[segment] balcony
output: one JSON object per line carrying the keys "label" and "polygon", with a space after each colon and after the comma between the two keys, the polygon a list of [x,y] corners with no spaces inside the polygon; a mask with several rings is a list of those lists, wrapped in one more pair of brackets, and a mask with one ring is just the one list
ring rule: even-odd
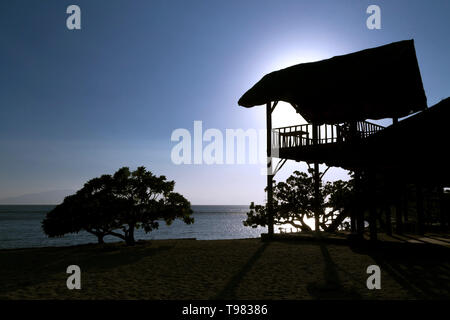
{"label": "balcony", "polygon": [[353,139],[363,139],[385,128],[382,126],[365,121],[356,122],[356,134],[352,134],[351,127],[347,124],[340,124],[334,125],[326,124],[318,126],[317,139],[316,143],[314,143],[313,136],[313,124],[305,124],[293,126],[278,128],[272,130],[272,148],[277,149],[296,148],[315,145],[322,145],[343,143],[348,142]]}

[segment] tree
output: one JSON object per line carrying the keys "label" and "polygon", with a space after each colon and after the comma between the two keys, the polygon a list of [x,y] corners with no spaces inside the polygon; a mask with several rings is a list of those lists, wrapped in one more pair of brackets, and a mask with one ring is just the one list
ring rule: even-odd
{"label": "tree", "polygon": [[[273,190],[273,200],[274,224],[277,225],[289,224],[303,231],[312,231],[305,221],[305,219],[314,218],[315,200],[315,196],[313,175],[310,169],[309,174],[302,172],[296,171],[284,182],[274,183]],[[340,218],[350,202],[349,197],[352,193],[352,182],[339,180],[334,182],[320,183],[319,188],[319,196],[320,212],[319,225],[321,229],[329,231],[333,225],[336,215]],[[252,202],[250,206],[250,210],[247,214],[247,219],[242,223],[246,226],[256,227],[268,225],[267,207],[262,205],[256,205]]]}
{"label": "tree", "polygon": [[125,203],[122,199],[116,197],[113,192],[113,181],[111,175],[105,175],[91,180],[86,183],[83,188],[73,195],[66,197],[63,202],[48,213],[42,224],[43,229],[46,234],[51,237],[60,237],[69,233],[77,233],[84,230],[96,236],[99,243],[104,243],[103,238],[115,229],[119,227],[115,218],[124,207]]}
{"label": "tree", "polygon": [[167,181],[165,176],[156,177],[144,167],[140,167],[132,173],[127,167],[123,167],[113,175],[104,175],[89,181],[74,195],[66,197],[63,202],[48,213],[42,224],[44,232],[51,237],[56,237],[71,233],[77,233],[84,230],[95,235],[102,244],[104,236],[109,235],[115,236],[125,241],[129,246],[135,243],[134,234],[135,230],[142,227],[146,233],[159,227],[159,220],[163,219],[168,225],[175,219],[179,218],[188,224],[193,223],[192,212],[189,202],[182,195],[173,192],[175,181]]}
{"label": "tree", "polygon": [[136,229],[143,228],[145,232],[149,232],[159,227],[158,219],[163,219],[169,225],[177,218],[182,219],[187,225],[195,222],[191,216],[192,212],[189,202],[182,195],[173,192],[175,181],[167,181],[165,176],[157,177],[143,167],[139,167],[136,171],[130,172],[129,168],[125,167],[120,169],[114,174],[113,178],[115,182],[116,194],[126,202],[126,209],[121,211],[121,213],[118,217],[118,222],[123,233],[122,235],[115,232],[109,233],[125,240],[128,245],[134,244],[134,233]]}

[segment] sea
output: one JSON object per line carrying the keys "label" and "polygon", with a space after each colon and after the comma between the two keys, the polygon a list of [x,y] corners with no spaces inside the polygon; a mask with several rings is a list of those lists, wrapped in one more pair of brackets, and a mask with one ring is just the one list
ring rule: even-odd
{"label": "sea", "polygon": [[[177,219],[169,227],[162,221],[158,229],[146,234],[142,229],[136,230],[135,240],[169,239],[192,238],[200,240],[239,239],[260,237],[261,233],[266,233],[268,229],[263,227],[253,228],[244,226],[243,222],[246,218],[246,214],[249,210],[249,206],[237,205],[193,205],[194,224],[188,225]],[[50,238],[45,235],[42,229],[41,224],[47,213],[55,207],[54,205],[0,205],[0,249],[24,248],[58,246],[70,246],[97,242],[97,238],[86,232],[80,232],[76,234],[70,234],[57,238]],[[121,240],[111,235],[104,238],[105,242],[116,242]]]}

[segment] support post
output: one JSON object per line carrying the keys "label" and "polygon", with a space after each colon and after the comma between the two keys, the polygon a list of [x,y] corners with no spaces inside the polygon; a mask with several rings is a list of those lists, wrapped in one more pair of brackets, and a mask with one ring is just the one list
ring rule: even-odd
{"label": "support post", "polygon": [[271,237],[274,233],[274,227],[273,204],[273,183],[272,160],[272,118],[271,120],[272,108],[270,101],[266,106],[266,116],[267,138],[267,202],[268,224],[268,233]]}
{"label": "support post", "polygon": [[[315,200],[314,198],[315,206],[314,210],[315,224],[315,231],[316,233],[320,232],[319,222],[321,206],[320,203],[320,179],[319,164],[316,160],[314,163],[314,192]],[[318,125],[313,123],[312,127],[313,129],[313,145],[316,146],[318,145]]]}
{"label": "support post", "polygon": [[356,234],[357,232],[356,215],[356,206],[353,206],[351,210],[351,219],[350,224],[351,222],[351,234]]}
{"label": "support post", "polygon": [[404,185],[404,187],[403,192],[404,192],[402,200],[403,218],[405,223],[408,223],[409,210],[408,195],[408,185]]}
{"label": "support post", "polygon": [[392,227],[391,214],[392,206],[391,208],[390,204],[387,204],[385,208],[386,212],[386,234],[390,236],[392,235]]}
{"label": "support post", "polygon": [[424,215],[423,194],[423,190],[422,186],[419,182],[416,186],[416,200],[417,220],[417,230],[418,234],[423,235],[425,231]]}
{"label": "support post", "polygon": [[448,221],[447,214],[449,214],[445,211],[447,210],[445,203],[445,199],[444,188],[441,184],[438,188],[439,201],[440,221],[440,226],[441,232],[446,233],[448,232]]}
{"label": "support post", "polygon": [[395,216],[396,222],[396,227],[395,231],[398,235],[403,233],[403,210],[404,212],[403,204],[404,200],[403,199],[404,194],[403,189],[403,184],[401,184],[397,182],[396,187],[397,185],[397,195],[395,204],[395,208],[396,218]]}
{"label": "support post", "polygon": [[[377,191],[376,185],[375,172],[370,168],[367,173],[367,179],[366,183],[368,184],[367,188],[369,192],[368,191],[369,205],[369,223],[370,241],[377,241],[377,209],[376,205]],[[386,226],[388,223],[386,220]]]}
{"label": "support post", "polygon": [[358,237],[362,239],[363,238],[364,230],[364,209],[362,203],[363,198],[364,194],[362,186],[362,181],[361,173],[360,169],[356,169],[354,174],[355,178],[355,191],[356,195],[355,206],[356,230]]}

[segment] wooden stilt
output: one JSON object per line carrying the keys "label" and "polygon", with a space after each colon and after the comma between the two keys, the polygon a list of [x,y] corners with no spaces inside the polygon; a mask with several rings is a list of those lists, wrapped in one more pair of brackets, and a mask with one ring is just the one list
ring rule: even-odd
{"label": "wooden stilt", "polygon": [[321,210],[320,205],[321,207],[320,200],[320,180],[319,165],[316,161],[314,164],[314,183],[315,203],[315,231],[318,232],[320,231],[319,221]]}
{"label": "wooden stilt", "polygon": [[370,240],[375,241],[377,240],[377,216],[376,197],[376,193],[375,178],[374,173],[372,170],[368,170],[367,175],[368,192],[369,204],[369,222]]}
{"label": "wooden stilt", "polygon": [[267,135],[267,201],[268,225],[268,233],[271,237],[274,233],[274,227],[273,204],[273,183],[272,160],[272,118],[271,120],[272,108],[271,103],[267,103],[266,108],[266,113]]}
{"label": "wooden stilt", "polygon": [[352,234],[356,234],[357,233],[356,218],[356,213],[355,208],[354,206],[351,210],[351,232]]}
{"label": "wooden stilt", "polygon": [[408,185],[405,185],[403,191],[404,192],[402,200],[402,210],[404,222],[406,223],[408,222],[409,214],[408,195]]}
{"label": "wooden stilt", "polygon": [[389,204],[385,206],[386,222],[386,234],[388,235],[392,235],[392,230],[391,213],[391,207]]}
{"label": "wooden stilt", "polygon": [[416,200],[417,220],[417,230],[418,234],[423,235],[425,231],[424,215],[423,194],[423,190],[422,186],[419,182],[416,186]]}
{"label": "wooden stilt", "polygon": [[[395,213],[396,225],[395,232],[399,234],[403,234],[403,209],[404,211],[403,204],[404,200],[403,199],[404,193],[401,191],[399,191],[395,205]],[[403,188],[399,189],[402,190],[402,189]]]}
{"label": "wooden stilt", "polygon": [[[319,223],[320,213],[321,208],[320,207],[320,179],[319,164],[318,162],[314,162],[314,183],[315,205],[315,214],[314,212],[315,220],[315,231],[318,232],[320,231]],[[318,145],[318,129],[319,129],[317,124],[313,124],[313,143],[314,145]]]}
{"label": "wooden stilt", "polygon": [[355,186],[357,197],[356,195],[357,198],[355,202],[356,220],[356,229],[357,235],[361,238],[363,237],[364,231],[364,209],[362,203],[363,192],[362,183],[361,171],[356,169],[355,174]]}
{"label": "wooden stilt", "polygon": [[401,204],[397,203],[395,207],[396,217],[395,216],[396,222],[395,232],[399,234],[403,234],[403,212]]}
{"label": "wooden stilt", "polygon": [[444,189],[442,185],[438,187],[439,201],[440,221],[440,228],[442,232],[447,233],[448,231],[448,226],[447,215],[445,203]]}

